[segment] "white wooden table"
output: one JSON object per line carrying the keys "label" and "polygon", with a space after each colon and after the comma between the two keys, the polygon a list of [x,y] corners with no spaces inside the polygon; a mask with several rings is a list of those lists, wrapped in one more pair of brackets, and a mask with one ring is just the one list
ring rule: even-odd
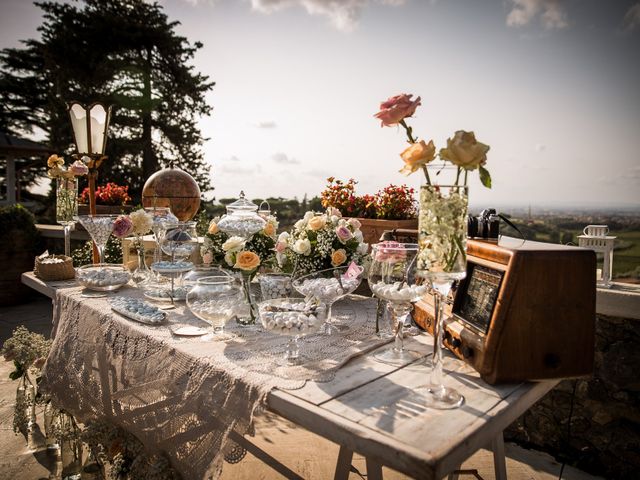
{"label": "white wooden table", "polygon": [[[338,371],[334,380],[327,383],[308,382],[304,388],[292,391],[272,390],[267,399],[269,410],[341,446],[335,473],[335,479],[348,479],[353,451],[366,457],[368,480],[382,479],[382,465],[420,479],[438,479],[453,473],[462,462],[480,448],[490,447],[493,451],[497,479],[506,478],[502,431],[557,384],[556,380],[540,382],[491,386],[482,381],[474,370],[451,355],[445,355],[446,384],[460,390],[466,401],[460,409],[441,411],[425,408],[415,389],[429,381],[429,362],[419,362],[399,368],[377,362],[369,355],[356,358]],[[42,282],[29,272],[22,275],[23,283],[55,300],[55,290],[72,286],[72,282]],[[432,338],[425,334],[408,339],[406,344],[429,355],[432,348]],[[290,478],[301,478],[285,467],[284,475]]]}

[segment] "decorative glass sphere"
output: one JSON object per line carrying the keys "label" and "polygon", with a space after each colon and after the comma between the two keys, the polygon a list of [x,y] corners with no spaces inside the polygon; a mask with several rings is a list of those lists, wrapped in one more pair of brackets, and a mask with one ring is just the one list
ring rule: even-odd
{"label": "decorative glass sphere", "polygon": [[181,221],[187,221],[192,219],[196,214],[200,205],[200,198],[201,194],[199,186],[191,175],[179,169],[166,169],[156,172],[147,179],[143,188],[142,197],[142,202],[144,207],[170,207],[172,213]]}

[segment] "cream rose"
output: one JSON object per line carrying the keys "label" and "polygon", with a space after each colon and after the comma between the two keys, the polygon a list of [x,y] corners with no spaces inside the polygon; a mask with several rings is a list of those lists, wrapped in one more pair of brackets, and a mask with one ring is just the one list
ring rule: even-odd
{"label": "cream rose", "polygon": [[138,209],[129,215],[131,221],[133,225],[133,233],[137,235],[144,235],[148,233],[151,229],[153,225],[153,216],[145,211],[144,209]]}
{"label": "cream rose", "polygon": [[346,252],[344,249],[337,249],[339,250],[334,250],[331,255],[331,262],[334,267],[336,267],[342,264],[346,261],[347,257]]}
{"label": "cream rose", "polygon": [[307,239],[297,239],[294,244],[293,247],[292,247],[295,253],[305,255],[309,255],[311,251],[311,244],[309,240]]}
{"label": "cream rose", "polygon": [[411,145],[400,154],[401,157],[405,163],[405,166],[399,172],[405,175],[409,175],[413,173],[423,166],[432,161],[435,157],[435,146],[432,140],[427,144],[422,140]]}
{"label": "cream rose", "polygon": [[319,216],[315,216],[308,221],[308,226],[311,230],[316,231],[320,230],[320,229],[324,228],[327,222],[327,219],[325,215],[321,215]]}
{"label": "cream rose", "polygon": [[439,153],[441,158],[467,170],[474,170],[485,164],[487,159],[486,154],[490,147],[477,141],[473,132],[468,132],[460,130],[455,132],[453,138],[447,139],[447,148],[441,149]]}
{"label": "cream rose", "polygon": [[259,256],[255,253],[250,251],[242,251],[237,254],[236,258],[236,262],[234,267],[242,270],[249,271],[255,270],[260,264],[260,260]]}
{"label": "cream rose", "polygon": [[58,168],[65,164],[64,159],[55,154],[53,155],[52,155],[48,158],[47,163],[48,167],[52,169],[58,167]]}
{"label": "cream rose", "polygon": [[208,228],[207,233],[213,235],[217,234],[219,231],[219,229],[216,221],[214,220],[212,220],[209,225]]}
{"label": "cream rose", "polygon": [[223,243],[222,247],[223,251],[228,252],[240,251],[244,248],[245,240],[244,238],[237,236],[233,236]]}

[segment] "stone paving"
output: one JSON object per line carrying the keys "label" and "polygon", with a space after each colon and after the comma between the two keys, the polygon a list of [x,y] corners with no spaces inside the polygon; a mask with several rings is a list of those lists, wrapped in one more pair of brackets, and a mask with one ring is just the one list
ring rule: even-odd
{"label": "stone paving", "polygon": [[[257,446],[303,478],[317,480],[332,478],[339,447],[270,413],[257,419],[256,435],[252,440]],[[14,367],[11,362],[0,360],[0,478],[8,478],[29,480],[58,478],[61,467],[56,455],[48,452],[44,446],[44,438],[38,427],[28,439],[23,434],[13,434],[12,421],[16,384],[7,377]],[[48,336],[50,332],[52,307],[49,298],[38,296],[28,303],[12,307],[0,307],[0,343],[7,339],[15,327],[22,324],[31,330]],[[554,459],[543,453],[523,449],[513,444],[506,444],[507,474],[510,479],[544,480],[557,478],[561,467]],[[249,453],[239,464],[225,464],[222,480],[263,480],[285,478],[260,458]],[[486,479],[494,478],[492,453],[481,449],[463,464],[460,478],[467,479],[479,478]],[[565,467],[563,479],[586,480],[596,478],[570,467]],[[365,460],[356,454],[352,463],[356,471],[366,474]],[[406,479],[404,475],[385,469],[384,474],[385,479]],[[353,471],[349,479],[366,478]],[[94,475],[83,473],[82,479],[95,479]],[[42,412],[38,411],[38,423],[42,426]]]}

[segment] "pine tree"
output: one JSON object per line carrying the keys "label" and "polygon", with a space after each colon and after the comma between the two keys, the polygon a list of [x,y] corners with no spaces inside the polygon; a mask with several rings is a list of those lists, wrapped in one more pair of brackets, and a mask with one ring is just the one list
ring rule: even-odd
{"label": "pine tree", "polygon": [[128,185],[134,199],[139,200],[143,182],[153,173],[163,167],[176,166],[193,175],[203,191],[211,188],[209,177],[210,167],[205,163],[201,149],[204,139],[197,125],[198,117],[210,115],[211,107],[205,102],[205,95],[214,85],[207,77],[196,72],[190,64],[201,43],[192,43],[175,33],[176,22],[170,22],[158,4],[149,4],[142,0],[85,0],[79,4],[62,4],[51,1],[36,3],[44,11],[44,21],[39,30],[41,38],[24,41],[24,48],[3,49],[0,53],[0,127],[12,133],[20,134],[43,131],[49,144],[57,150],[68,154],[74,152],[72,132],[65,103],[74,99],[87,103],[97,100],[114,105],[107,147],[108,160],[101,166],[99,183],[110,181]]}

